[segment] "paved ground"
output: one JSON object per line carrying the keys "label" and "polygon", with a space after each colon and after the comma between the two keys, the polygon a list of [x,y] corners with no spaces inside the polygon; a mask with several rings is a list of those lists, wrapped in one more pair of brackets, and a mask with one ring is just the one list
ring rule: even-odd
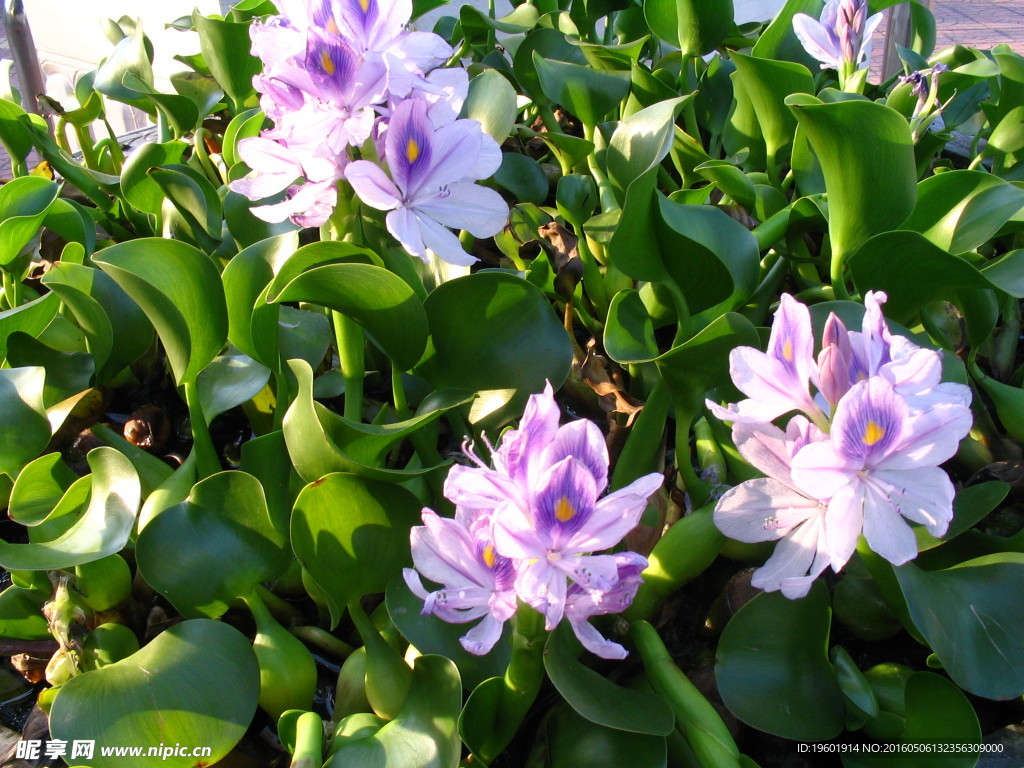
{"label": "paved ground", "polygon": [[[937,34],[937,50],[953,44],[961,44],[983,49],[1006,43],[1024,55],[1024,0],[932,0],[931,7],[936,18]],[[876,40],[873,72],[877,71],[884,46],[884,36],[880,34]],[[4,28],[0,24],[0,58],[11,58]],[[0,180],[10,177],[9,160],[0,148]],[[12,75],[17,81],[17,72]],[[879,28],[884,31],[885,23]]]}

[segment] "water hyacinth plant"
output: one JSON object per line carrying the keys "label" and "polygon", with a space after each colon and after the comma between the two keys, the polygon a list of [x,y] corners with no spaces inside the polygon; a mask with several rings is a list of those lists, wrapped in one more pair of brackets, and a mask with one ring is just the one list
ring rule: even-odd
{"label": "water hyacinth plant", "polygon": [[[34,716],[74,766],[114,768],[106,747],[141,747],[132,765],[252,764],[270,766],[773,768],[793,763],[889,768],[912,754],[962,768],[1006,747],[1021,719],[1024,549],[1019,470],[1024,459],[1024,353],[1021,348],[1024,60],[1009,47],[935,49],[935,17],[916,2],[899,72],[874,75],[868,46],[890,2],[791,0],[749,19],[725,0],[527,1],[500,19],[478,8],[399,0],[241,0],[223,16],[195,14],[172,23],[200,40],[163,80],[142,20],[109,21],[112,52],[66,96],[0,93],[0,134],[14,176],[0,187],[0,648],[11,657],[12,698],[0,702],[0,722],[24,735],[20,755],[31,760]],[[123,106],[150,116],[152,133],[128,146],[106,123]],[[22,108],[40,102],[54,125]],[[182,750],[145,755],[160,742]]]}

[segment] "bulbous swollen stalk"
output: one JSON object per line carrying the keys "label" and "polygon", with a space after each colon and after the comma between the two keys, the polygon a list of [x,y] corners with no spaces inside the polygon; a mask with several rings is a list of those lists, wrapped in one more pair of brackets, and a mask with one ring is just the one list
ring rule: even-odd
{"label": "bulbous swollen stalk", "polygon": [[283,627],[271,614],[255,590],[244,599],[252,614],[257,628],[254,646],[260,672],[260,684],[259,705],[271,716],[276,719],[285,711],[291,709],[307,710],[311,708],[317,684],[317,674],[315,662],[307,647]]}

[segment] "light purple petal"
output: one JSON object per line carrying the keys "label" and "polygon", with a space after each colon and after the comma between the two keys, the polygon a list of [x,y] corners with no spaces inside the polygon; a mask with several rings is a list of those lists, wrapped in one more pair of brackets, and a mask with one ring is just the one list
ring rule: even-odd
{"label": "light purple petal", "polygon": [[918,469],[892,471],[876,470],[871,473],[871,481],[877,491],[887,499],[895,511],[913,521],[923,524],[931,535],[939,538],[945,534],[953,515],[954,488],[947,474],[939,467],[925,467]]}
{"label": "light purple petal", "polygon": [[590,516],[587,526],[574,534],[568,544],[571,550],[577,552],[591,552],[608,549],[616,545],[638,524],[650,498],[663,484],[664,479],[659,473],[652,473],[637,480],[625,487],[599,500]]}
{"label": "light purple petal", "polygon": [[426,262],[428,261],[418,219],[409,209],[401,207],[388,213],[386,220],[386,226],[389,232],[402,246],[410,255],[415,256]]}
{"label": "light purple petal", "polygon": [[812,368],[814,343],[809,310],[806,305],[799,302],[788,294],[783,294],[779,308],[775,314],[767,350],[767,354],[781,363],[798,382],[803,382],[805,389]]}
{"label": "light purple petal", "polygon": [[853,554],[863,527],[865,487],[863,482],[856,480],[838,490],[831,498],[825,518],[825,532],[833,571],[839,572]]}
{"label": "light purple petal", "polygon": [[456,464],[451,467],[445,482],[444,496],[460,507],[489,510],[494,509],[511,500],[519,501],[524,506],[525,499],[517,486],[507,476],[490,469],[478,467],[468,467]]}
{"label": "light purple petal", "polygon": [[428,215],[420,213],[417,209],[413,209],[424,245],[445,262],[459,266],[471,266],[479,260],[466,252],[457,236],[437,222]]}
{"label": "light purple petal", "polygon": [[285,190],[304,174],[302,166],[292,151],[277,142],[261,137],[251,137],[238,142],[239,157],[254,172],[248,176],[231,183],[232,190],[252,200],[264,199]]}
{"label": "light purple petal", "polygon": [[810,56],[822,63],[822,68],[838,68],[841,62],[841,52],[838,45],[838,41],[834,39],[831,33],[819,22],[806,14],[798,13],[793,16],[793,28],[801,44]]}
{"label": "light purple petal", "polygon": [[837,454],[831,441],[811,443],[799,450],[792,459],[792,477],[795,487],[813,498],[828,499],[842,487],[854,478],[859,467],[849,462]]}
{"label": "light purple petal", "polygon": [[400,103],[393,112],[389,120],[385,141],[388,166],[395,183],[403,193],[403,198],[411,203],[416,194],[422,189],[425,179],[429,179],[435,163],[444,161],[443,153],[435,151],[436,139],[433,128],[426,114],[427,105],[420,100],[410,99]]}
{"label": "light purple petal", "polygon": [[819,535],[819,524],[816,519],[812,519],[795,529],[777,544],[773,553],[766,563],[755,572],[751,580],[752,585],[766,591],[776,591],[780,589],[784,580],[801,578],[807,576],[818,555]]}
{"label": "light purple petal", "polygon": [[744,482],[730,489],[719,499],[714,512],[714,524],[723,534],[735,540],[750,543],[774,540],[784,537],[794,528],[809,519],[823,514],[824,508],[818,501],[807,497],[771,478],[759,478]]}
{"label": "light purple petal", "polygon": [[876,468],[895,470],[938,465],[952,457],[956,452],[960,441],[970,431],[973,421],[969,408],[956,404],[940,404],[909,418],[902,438],[885,457],[875,463]]}
{"label": "light purple petal", "polygon": [[604,637],[586,620],[580,621],[570,621],[570,626],[583,647],[600,658],[621,660],[627,657],[628,653],[622,645],[613,642]]}
{"label": "light purple petal", "polygon": [[793,410],[803,410],[813,414],[817,409],[809,395],[807,378],[802,380],[782,362],[751,347],[737,347],[730,352],[730,373],[735,386],[750,398],[760,404],[766,412],[774,414],[769,420]]}
{"label": "light purple petal", "polygon": [[560,427],[555,434],[553,439],[543,451],[540,461],[542,466],[549,467],[566,458],[571,456],[589,471],[594,480],[598,493],[602,492],[607,485],[607,476],[609,464],[609,457],[604,437],[599,427],[589,419],[580,419]]}
{"label": "light purple petal", "polygon": [[497,141],[488,134],[482,132],[481,139],[481,147],[476,166],[471,171],[467,178],[475,180],[482,180],[490,178],[499,168],[503,159],[503,154]]}
{"label": "light purple petal", "polygon": [[617,582],[619,571],[619,561],[615,555],[570,556],[549,558],[551,565],[565,574],[573,582],[586,590],[605,592],[612,589]]}
{"label": "light purple petal", "polygon": [[[434,197],[442,187],[461,181],[468,178],[479,162],[484,135],[479,123],[473,120],[461,119],[439,129],[433,133],[432,155],[429,166],[424,166],[411,176],[408,192],[414,199],[429,199]],[[420,100],[412,99],[399,105],[399,111],[405,103],[418,104],[426,125],[431,126],[426,115],[426,104]],[[389,162],[392,153],[389,146]]]}
{"label": "light purple petal", "polygon": [[863,532],[869,547],[876,553],[896,565],[902,565],[917,556],[916,539],[910,527],[894,507],[893,501],[876,484],[872,483],[866,487],[864,495]]}
{"label": "light purple petal", "polygon": [[590,521],[597,499],[598,489],[593,476],[587,468],[573,457],[569,456],[551,467],[540,479],[534,491],[534,525],[538,536],[549,549],[567,552],[571,542],[572,552],[589,552],[594,550],[581,547],[577,539],[588,538]]}
{"label": "light purple petal", "polygon": [[474,655],[486,655],[500,639],[504,623],[492,615],[488,615],[469,632],[460,639],[460,643],[466,651]]}
{"label": "light purple petal", "polygon": [[362,202],[371,207],[380,210],[392,210],[401,205],[401,194],[395,185],[376,164],[364,160],[358,160],[350,163],[346,166],[344,174],[346,179],[353,188]]}
{"label": "light purple petal", "polygon": [[880,376],[873,376],[867,380],[855,384],[838,404],[832,423],[831,436],[836,453],[848,462],[849,466],[859,468],[876,465],[892,452],[903,440],[904,430],[912,426],[906,401],[896,393],[891,384]]}
{"label": "light purple petal", "polygon": [[423,510],[422,517],[425,526],[412,527],[410,534],[413,563],[419,573],[434,582],[449,587],[462,587],[472,585],[493,587],[493,575],[478,556],[476,547],[467,530],[453,520],[440,517],[430,510]]}
{"label": "light purple petal", "polygon": [[772,424],[757,424],[735,423],[732,430],[732,439],[743,458],[753,466],[766,475],[790,487],[794,484],[791,475],[791,448],[786,434]]}
{"label": "light purple petal", "polygon": [[291,188],[285,201],[276,204],[251,208],[251,213],[262,220],[273,223],[278,223],[290,218],[297,222],[302,219],[300,226],[318,226],[328,219],[335,204],[337,191],[333,184],[307,184]]}
{"label": "light purple petal", "polygon": [[517,595],[526,603],[545,616],[545,628],[550,631],[554,629],[560,621],[564,613],[567,585],[567,577],[563,572],[554,567],[545,559],[538,560],[521,565],[515,584]]}
{"label": "light purple petal", "polygon": [[476,237],[481,238],[493,236],[504,228],[509,219],[509,209],[501,195],[494,190],[469,182],[456,182],[448,185],[434,198],[416,201],[415,209],[446,227],[467,230]]}

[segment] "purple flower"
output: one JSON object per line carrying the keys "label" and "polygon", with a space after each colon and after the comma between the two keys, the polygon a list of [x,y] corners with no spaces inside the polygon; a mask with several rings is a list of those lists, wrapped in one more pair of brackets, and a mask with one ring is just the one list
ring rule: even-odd
{"label": "purple flower", "polygon": [[[609,459],[601,430],[594,424],[584,419],[559,427],[559,411],[549,384],[543,394],[532,396],[518,430],[507,431],[499,447],[493,450],[493,470],[471,453],[467,453],[476,466],[454,466],[445,484],[445,495],[456,504],[460,515],[474,520],[483,551],[512,565],[511,589],[516,597],[543,614],[549,631],[566,616],[584,646],[604,658],[621,658],[625,652],[620,646],[605,639],[586,622],[590,616],[621,611],[632,602],[646,560],[636,553],[592,554],[615,546],[638,522],[650,496],[663,484],[661,474],[650,474],[601,499],[607,484]],[[435,569],[437,578],[419,567],[421,562],[431,565],[439,556],[420,535],[413,539],[414,562],[422,574],[468,596],[479,616],[485,595],[506,594],[505,582],[489,582],[480,570],[479,557],[464,545],[446,550],[447,563],[465,562],[460,581]]]}
{"label": "purple flower", "polygon": [[794,31],[806,51],[821,63],[821,69],[831,68],[839,71],[844,63],[857,67],[868,66],[866,61],[870,53],[870,39],[882,18],[881,13],[868,17],[868,0],[828,0],[818,21],[803,13],[795,14],[793,18]]}
{"label": "purple flower", "polygon": [[774,320],[766,354],[751,347],[737,347],[730,352],[730,374],[735,386],[749,398],[726,408],[707,400],[707,407],[720,419],[745,423],[763,423],[795,410],[803,411],[817,422],[825,417],[809,392],[809,382],[814,368],[813,349],[814,345],[809,311],[806,306],[798,302],[790,295],[784,294]]}
{"label": "purple flower", "polygon": [[[461,643],[468,652],[478,655],[487,654],[500,637],[503,625],[517,610],[516,597],[512,587],[514,575],[511,561],[496,553],[488,534],[489,526],[483,513],[459,509],[454,519],[441,518],[428,508],[421,514],[425,526],[412,528],[411,537],[413,559],[416,570],[404,568],[404,577],[411,591],[424,601],[423,615],[435,615],[449,623],[464,623],[483,618],[481,622],[461,639]],[[428,593],[420,580],[420,575],[442,585],[442,589]]]}
{"label": "purple flower", "polygon": [[463,265],[473,264],[477,260],[465,252],[458,239],[447,227],[467,230],[476,237],[488,237],[500,231],[508,219],[508,206],[497,192],[472,183],[492,175],[500,165],[501,153],[495,141],[483,132],[478,122],[465,119],[457,120],[436,130],[428,115],[428,104],[422,99],[408,99],[398,105],[389,120],[385,140],[385,155],[391,179],[376,164],[363,160],[352,162],[345,168],[345,176],[363,202],[376,209],[389,211],[386,220],[388,230],[410,254],[426,260],[428,249],[449,263]]}
{"label": "purple flower", "polygon": [[826,503],[798,489],[792,477],[792,458],[803,446],[827,440],[827,436],[800,415],[790,420],[786,433],[771,424],[734,424],[733,439],[742,457],[768,476],[745,482],[727,491],[718,501],[714,514],[715,525],[728,537],[748,543],[781,540],[770,558],[753,576],[751,585],[768,591],[782,590],[783,594],[792,599],[804,596],[815,578],[830,564],[837,573],[846,563],[845,546],[838,548],[834,556],[826,531]]}
{"label": "purple flower", "polygon": [[917,555],[915,536],[903,517],[924,525],[933,536],[943,536],[952,517],[953,486],[945,472],[936,466],[952,457],[972,424],[970,409],[959,403],[939,403],[922,412],[912,413],[907,402],[886,378],[877,375],[853,386],[837,407],[829,440],[804,446],[792,458],[792,477],[797,486],[812,496],[829,499],[827,530],[832,552],[851,555],[861,530],[872,550],[899,566]]}

